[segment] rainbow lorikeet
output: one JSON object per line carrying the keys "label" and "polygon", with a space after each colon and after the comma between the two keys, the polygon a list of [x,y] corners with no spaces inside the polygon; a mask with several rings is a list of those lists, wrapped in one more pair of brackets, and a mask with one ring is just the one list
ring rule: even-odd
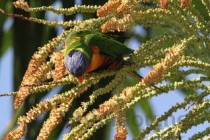
{"label": "rainbow lorikeet", "polygon": [[134,51],[125,46],[125,45],[115,40],[108,36],[101,33],[89,30],[80,30],[78,31],[74,31],[70,33],[66,40],[65,45],[65,66],[70,73],[77,77],[80,82],[82,82],[83,78],[82,77],[84,73],[88,73],[94,71],[104,69],[116,69],[122,67],[126,62],[127,61],[123,60],[123,56],[126,55],[130,54]]}

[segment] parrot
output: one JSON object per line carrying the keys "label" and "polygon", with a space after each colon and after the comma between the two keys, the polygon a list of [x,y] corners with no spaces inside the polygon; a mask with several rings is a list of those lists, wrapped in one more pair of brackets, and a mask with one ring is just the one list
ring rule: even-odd
{"label": "parrot", "polygon": [[126,55],[130,55],[133,51],[133,50],[127,47],[122,43],[118,41],[115,40],[107,35],[104,34],[96,31],[88,30],[79,30],[75,31],[72,31],[67,37],[65,41],[64,60],[64,64],[67,70],[76,77],[80,83],[83,81],[83,75],[86,73],[94,72],[94,71],[106,69],[118,69],[125,65],[126,64],[130,63],[125,60],[122,58]]}

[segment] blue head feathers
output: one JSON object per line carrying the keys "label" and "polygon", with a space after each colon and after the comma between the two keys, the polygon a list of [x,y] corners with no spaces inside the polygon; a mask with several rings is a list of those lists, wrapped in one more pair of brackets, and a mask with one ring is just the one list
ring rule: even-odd
{"label": "blue head feathers", "polygon": [[77,50],[72,50],[74,51],[70,51],[67,55],[66,53],[65,61],[65,65],[69,72],[73,74],[74,76],[78,77],[83,75],[87,69],[89,65],[90,61],[81,51]]}

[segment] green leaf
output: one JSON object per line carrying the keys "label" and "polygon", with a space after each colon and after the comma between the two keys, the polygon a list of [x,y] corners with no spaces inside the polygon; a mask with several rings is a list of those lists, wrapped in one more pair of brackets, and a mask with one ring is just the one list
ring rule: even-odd
{"label": "green leaf", "polygon": [[3,34],[2,41],[3,41],[2,44],[0,48],[0,58],[9,48],[10,46],[11,48],[12,42],[12,32],[13,32],[11,27],[8,31]]}
{"label": "green leaf", "polygon": [[126,114],[127,118],[127,121],[128,127],[130,130],[134,138],[135,137],[138,135],[140,127],[139,124],[138,119],[135,112],[134,108],[129,109],[127,112],[127,116]]}

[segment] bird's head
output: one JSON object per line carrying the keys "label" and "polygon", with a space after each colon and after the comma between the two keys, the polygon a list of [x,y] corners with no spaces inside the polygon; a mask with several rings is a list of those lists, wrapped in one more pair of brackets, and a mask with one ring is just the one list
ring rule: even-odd
{"label": "bird's head", "polygon": [[90,59],[82,52],[79,50],[73,50],[71,51],[70,52],[66,54],[65,59],[65,66],[70,73],[71,73],[78,78],[79,81],[83,80],[81,78],[82,76],[88,68],[90,63]]}
{"label": "bird's head", "polygon": [[72,74],[77,77],[80,82],[82,81],[82,77],[84,73],[85,73],[88,68],[90,64],[90,62],[92,58],[92,54],[91,50],[89,46],[85,41],[85,38],[81,31],[74,31],[68,36],[65,42],[65,66],[68,71]]}

